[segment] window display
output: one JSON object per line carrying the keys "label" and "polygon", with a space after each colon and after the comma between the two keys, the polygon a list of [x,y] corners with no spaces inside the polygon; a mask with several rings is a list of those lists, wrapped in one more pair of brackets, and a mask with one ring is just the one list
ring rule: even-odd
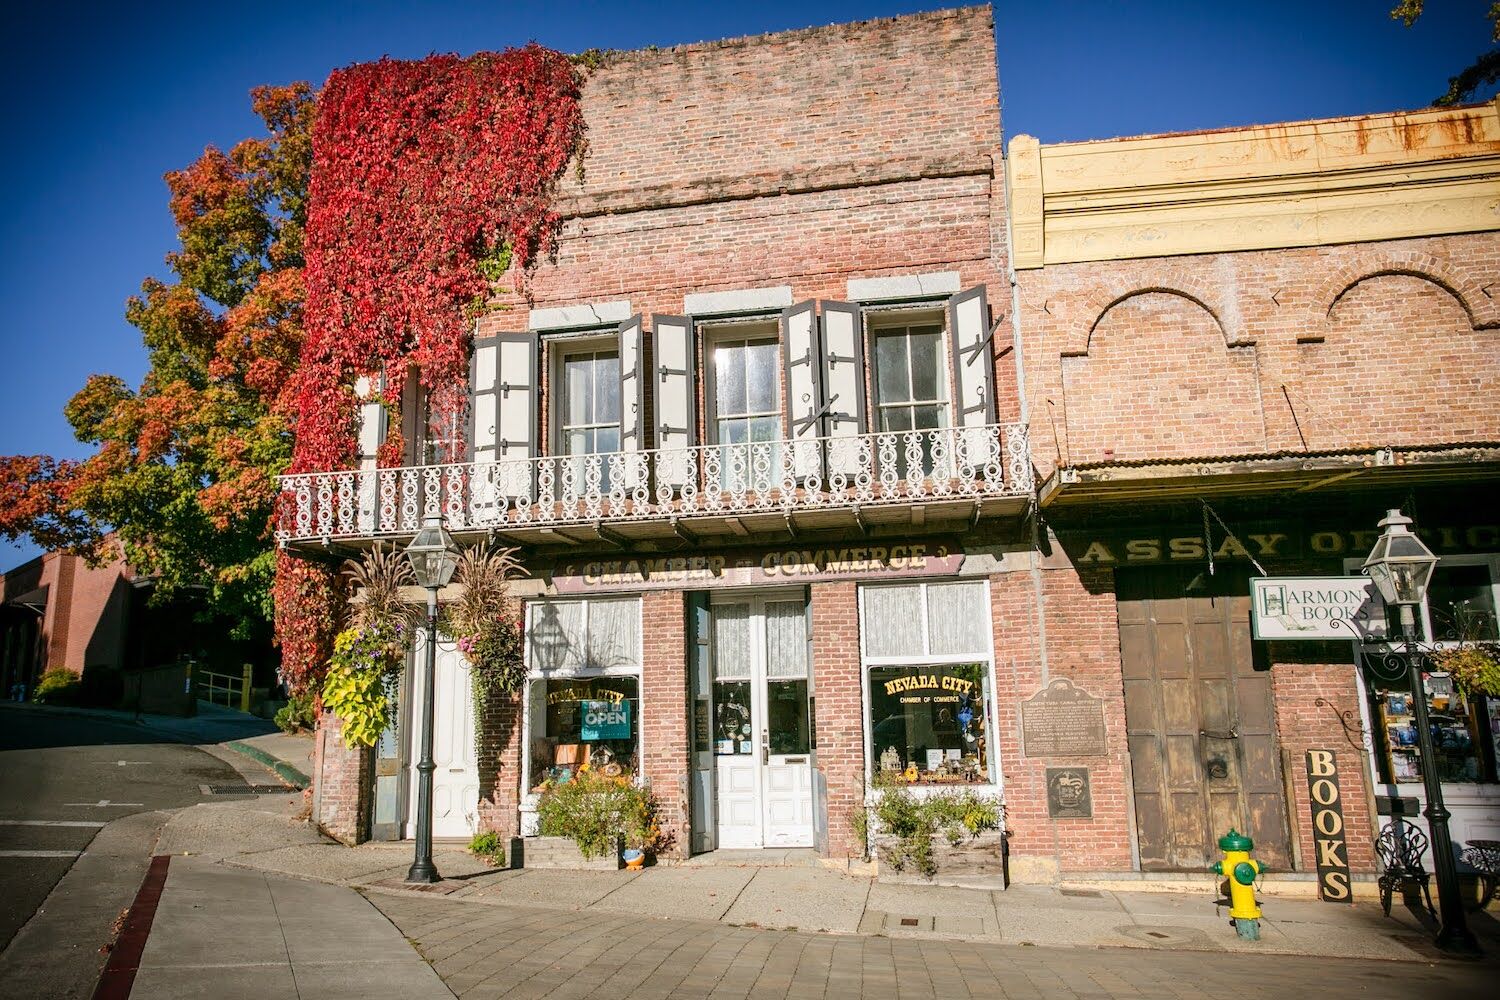
{"label": "window display", "polygon": [[991,728],[992,705],[991,662],[993,644],[986,585],[979,581],[947,581],[861,587],[861,636],[869,705],[867,758],[872,778],[922,784],[986,784],[995,781]]}
{"label": "window display", "polygon": [[[1492,757],[1482,749],[1481,739],[1494,740],[1494,706],[1484,704],[1494,699],[1471,698],[1455,686],[1447,673],[1423,673],[1423,686],[1427,699],[1432,738],[1440,780],[1447,782],[1481,782],[1494,780]],[[1405,684],[1375,687],[1372,692],[1377,723],[1376,742],[1380,749],[1381,781],[1413,784],[1422,780],[1422,763],[1412,703],[1413,694]]]}
{"label": "window display", "polygon": [[604,599],[535,601],[528,604],[526,648],[530,678],[527,689],[528,749],[528,787],[535,791],[546,781],[568,782],[583,765],[611,776],[639,774],[641,604],[637,597]]}

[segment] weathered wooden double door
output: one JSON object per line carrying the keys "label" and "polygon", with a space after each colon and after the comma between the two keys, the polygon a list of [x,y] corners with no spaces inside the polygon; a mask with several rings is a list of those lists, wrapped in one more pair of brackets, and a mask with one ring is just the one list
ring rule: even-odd
{"label": "weathered wooden double door", "polygon": [[1232,827],[1254,838],[1257,858],[1274,869],[1290,868],[1284,786],[1274,721],[1270,672],[1254,671],[1247,576],[1224,565],[1213,575],[1202,566],[1123,569],[1115,573],[1127,726],[1141,869],[1201,871],[1219,856],[1216,840]]}

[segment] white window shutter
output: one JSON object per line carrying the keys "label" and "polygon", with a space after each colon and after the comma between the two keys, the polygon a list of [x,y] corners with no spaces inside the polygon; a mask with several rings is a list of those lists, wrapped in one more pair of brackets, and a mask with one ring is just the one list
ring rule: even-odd
{"label": "white window shutter", "polygon": [[678,490],[696,478],[696,463],[692,449],[695,441],[693,324],[690,318],[683,316],[653,315],[653,381],[655,396],[655,444],[657,451],[656,474],[659,485]]}
{"label": "white window shutter", "polygon": [[499,496],[514,498],[531,498],[534,479],[534,459],[537,454],[537,340],[535,332],[510,332],[495,335],[495,375],[493,383],[495,421],[493,427],[494,483]]}
{"label": "white window shutter", "polygon": [[867,432],[862,309],[856,304],[825,300],[820,304],[821,320],[820,352],[825,411],[823,417],[824,435],[827,439],[828,471],[830,476],[841,474],[851,478],[867,463],[861,462],[859,437]]}
{"label": "white window shutter", "polygon": [[817,345],[815,302],[810,300],[787,307],[781,314],[781,333],[787,390],[784,412],[786,436],[791,453],[789,457],[795,476],[800,479],[819,474],[821,467],[818,442],[822,429],[821,367]]}
{"label": "white window shutter", "polygon": [[962,427],[978,427],[995,423],[995,406],[993,380],[994,367],[992,341],[993,332],[984,287],[977,286],[953,295],[948,301],[948,313],[955,387],[955,425]]}
{"label": "white window shutter", "polygon": [[637,314],[618,325],[621,415],[620,447],[625,465],[624,486],[632,489],[644,481],[644,456],[645,392],[643,381],[645,369],[642,317]]}
{"label": "white window shutter", "polygon": [[954,443],[959,466],[971,470],[999,461],[1000,439],[985,426],[995,423],[993,344],[993,334],[984,286],[977,286],[953,295],[947,302],[955,396],[955,426],[959,429]]}
{"label": "white window shutter", "polygon": [[477,464],[494,462],[497,457],[497,434],[498,420],[496,384],[498,337],[475,338],[470,365],[470,460]]}
{"label": "white window shutter", "polygon": [[357,415],[357,521],[361,530],[374,532],[378,498],[378,453],[385,440],[387,429],[387,411],[378,399],[374,399],[374,385],[371,377],[365,376],[357,380],[355,391],[361,401]]}

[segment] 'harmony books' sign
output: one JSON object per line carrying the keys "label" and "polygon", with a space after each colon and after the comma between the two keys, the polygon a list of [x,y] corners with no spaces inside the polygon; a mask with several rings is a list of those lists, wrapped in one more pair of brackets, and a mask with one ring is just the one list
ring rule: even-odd
{"label": "'harmony books' sign", "polygon": [[1253,635],[1256,639],[1296,640],[1356,639],[1368,636],[1383,636],[1386,631],[1385,610],[1372,581],[1364,577],[1266,577],[1251,579]]}

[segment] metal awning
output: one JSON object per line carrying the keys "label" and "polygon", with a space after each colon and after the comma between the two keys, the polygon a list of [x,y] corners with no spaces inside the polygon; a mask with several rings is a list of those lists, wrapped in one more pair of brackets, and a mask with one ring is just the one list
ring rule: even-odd
{"label": "metal awning", "polygon": [[1500,479],[1500,442],[1482,442],[1397,448],[1353,449],[1318,452],[1282,452],[1228,456],[1208,456],[1182,459],[1105,462],[1060,467],[1048,476],[1038,489],[1041,508],[1101,503],[1163,501],[1175,499],[1279,493],[1305,493],[1322,489],[1397,485],[1410,486]]}

